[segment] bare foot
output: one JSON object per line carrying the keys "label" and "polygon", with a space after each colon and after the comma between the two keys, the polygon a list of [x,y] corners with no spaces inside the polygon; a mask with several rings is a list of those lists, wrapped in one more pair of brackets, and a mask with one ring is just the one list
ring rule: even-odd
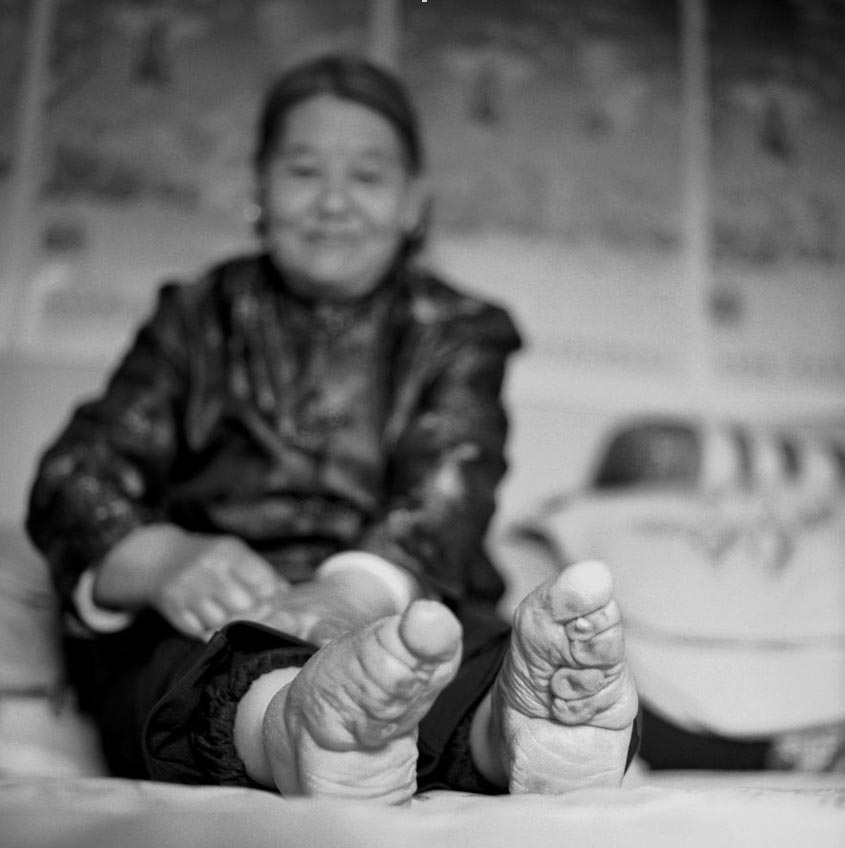
{"label": "bare foot", "polygon": [[471,739],[473,756],[479,769],[488,778],[515,793],[559,793],[588,785],[619,785],[624,772],[633,721],[637,712],[637,698],[633,680],[624,659],[624,644],[619,609],[612,597],[612,582],[607,566],[598,562],[583,562],[568,567],[554,580],[537,587],[516,609],[510,649],[490,694],[476,714]]}
{"label": "bare foot", "polygon": [[431,601],[417,601],[402,614],[384,618],[363,629],[325,645],[303,667],[293,681],[278,692],[270,702],[263,720],[263,742],[276,784],[282,794],[371,799],[393,804],[408,802],[416,790],[417,725],[445,685],[455,676],[461,657],[461,627],[446,607]]}

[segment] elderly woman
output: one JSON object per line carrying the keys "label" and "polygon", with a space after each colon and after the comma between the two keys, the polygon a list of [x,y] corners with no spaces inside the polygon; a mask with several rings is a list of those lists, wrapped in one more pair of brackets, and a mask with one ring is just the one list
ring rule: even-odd
{"label": "elderly woman", "polygon": [[493,611],[503,586],[481,546],[503,472],[506,423],[500,392],[507,358],[520,344],[509,315],[444,283],[414,261],[426,224],[423,156],[416,118],[403,87],[389,74],[361,60],[328,56],[291,69],[275,84],[266,100],[255,157],[262,252],[222,263],[192,283],[164,285],[155,310],[98,399],[80,407],[41,462],[31,496],[28,530],[49,561],[73,632],[69,657],[81,702],[96,718],[109,766],[119,776],[274,787],[286,795],[365,797],[398,804],[424,788],[550,792],[621,779],[632,745],[636,698],[624,658],[619,616],[605,568],[593,562],[576,566],[522,602],[511,636]]}

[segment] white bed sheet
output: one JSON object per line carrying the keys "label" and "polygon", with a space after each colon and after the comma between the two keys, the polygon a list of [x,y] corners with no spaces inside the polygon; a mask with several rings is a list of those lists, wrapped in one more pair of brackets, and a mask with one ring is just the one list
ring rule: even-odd
{"label": "white bed sheet", "polygon": [[621,789],[586,789],[557,798],[530,796],[495,798],[438,792],[416,798],[409,808],[382,808],[369,803],[281,798],[271,793],[238,788],[177,786],[106,778],[0,780],[0,844],[5,848],[71,848],[174,846],[204,848],[359,848],[558,848],[676,848],[740,847],[841,848],[845,841],[845,780],[808,777],[680,775],[633,781]]}

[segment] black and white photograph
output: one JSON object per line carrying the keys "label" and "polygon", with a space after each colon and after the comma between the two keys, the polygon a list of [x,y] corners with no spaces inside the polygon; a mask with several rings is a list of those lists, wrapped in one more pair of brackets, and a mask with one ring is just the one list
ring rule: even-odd
{"label": "black and white photograph", "polygon": [[750,846],[840,848],[845,825],[845,1],[821,0],[0,0],[0,847],[292,846],[430,848]]}

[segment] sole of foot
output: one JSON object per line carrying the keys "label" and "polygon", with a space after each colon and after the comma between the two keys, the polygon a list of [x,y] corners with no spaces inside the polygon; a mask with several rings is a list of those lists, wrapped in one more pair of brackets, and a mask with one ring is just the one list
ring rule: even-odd
{"label": "sole of foot", "polygon": [[437,696],[457,672],[461,654],[461,626],[447,607],[432,601],[416,601],[401,615],[391,616],[324,646],[302,667],[295,679],[273,697],[265,714],[263,726],[264,747],[270,760],[275,782],[283,795],[367,799],[389,804],[407,803],[416,791],[417,726]]}
{"label": "sole of foot", "polygon": [[619,784],[624,774],[633,722],[637,713],[637,696],[633,679],[626,663],[621,615],[614,598],[611,574],[603,563],[591,561],[570,565],[557,578],[538,587],[520,603],[515,614],[510,648],[491,694],[491,730],[500,747],[497,779],[506,779],[511,793],[557,794],[586,786]]}

